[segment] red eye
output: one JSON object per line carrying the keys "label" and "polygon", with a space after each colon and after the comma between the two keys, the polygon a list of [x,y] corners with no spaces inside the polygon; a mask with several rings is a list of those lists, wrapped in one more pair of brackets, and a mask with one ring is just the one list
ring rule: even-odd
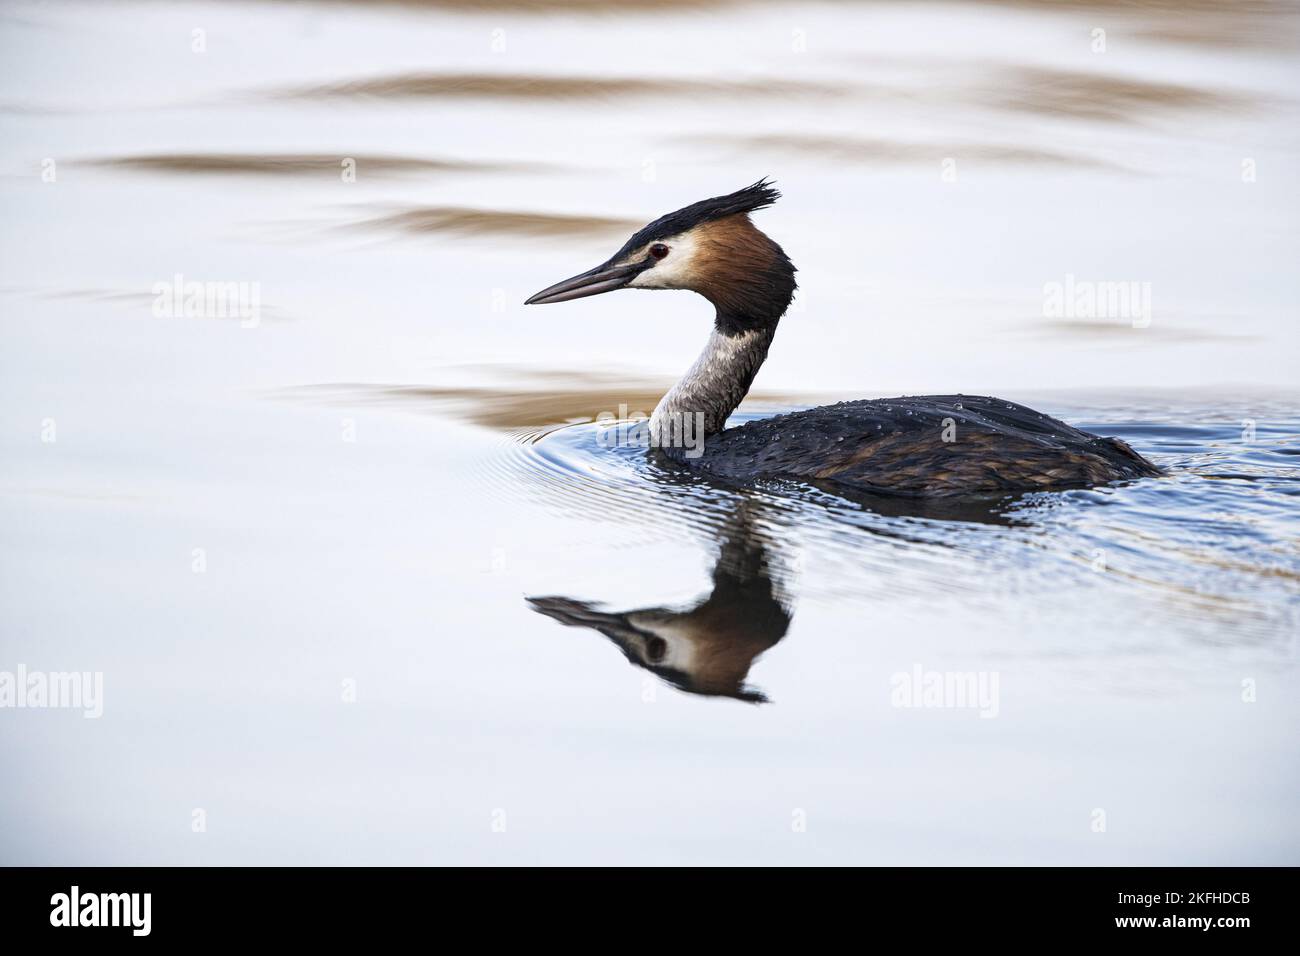
{"label": "red eye", "polygon": [[657,259],[662,259],[669,254],[669,247],[661,243],[658,243],[651,246],[649,251],[652,256]]}

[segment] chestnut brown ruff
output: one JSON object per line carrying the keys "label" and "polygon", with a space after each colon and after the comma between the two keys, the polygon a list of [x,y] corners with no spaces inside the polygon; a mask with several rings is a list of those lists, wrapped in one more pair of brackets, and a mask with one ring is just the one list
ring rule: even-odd
{"label": "chestnut brown ruff", "polygon": [[876,494],[924,497],[988,494],[1089,487],[1113,481],[1158,475],[1161,471],[1119,439],[1096,436],[1023,406],[992,397],[948,395],[845,402],[750,422],[706,438],[703,455],[690,460],[677,448],[662,453],[700,473],[732,481],[777,478],[833,483]]}
{"label": "chestnut brown ruff", "polygon": [[701,292],[716,308],[715,326],[722,331],[735,334],[751,328],[775,328],[797,288],[794,266],[779,245],[758,229],[745,212],[704,223],[692,230],[697,246],[694,276]]}

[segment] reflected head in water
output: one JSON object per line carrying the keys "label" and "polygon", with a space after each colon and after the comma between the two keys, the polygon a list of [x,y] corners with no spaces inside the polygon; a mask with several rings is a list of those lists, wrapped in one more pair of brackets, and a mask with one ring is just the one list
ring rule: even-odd
{"label": "reflected head in water", "polygon": [[[746,682],[755,660],[785,637],[791,621],[793,599],[787,578],[777,573],[779,545],[758,527],[757,516],[774,505],[734,487],[711,484],[673,470],[663,470],[653,476],[667,494],[675,489],[708,490],[707,498],[726,502],[726,519],[712,531],[717,548],[710,593],[686,607],[651,606],[621,611],[606,610],[597,602],[559,595],[531,597],[527,601],[534,610],[566,625],[589,628],[609,638],[632,663],[651,672],[681,690],[705,696],[722,696],[749,702],[767,702],[766,694]],[[854,520],[863,517],[907,517],[929,521],[1011,526],[1022,522],[1016,514],[1017,497],[936,501],[844,494],[842,487],[827,492],[812,486],[786,488],[781,500],[796,506],[805,517],[821,523],[854,550],[873,542],[906,541],[936,545],[944,542],[911,533],[906,526]],[[688,497],[682,500],[698,513],[700,498]]]}
{"label": "reflected head in water", "polygon": [[685,608],[649,607],[617,612],[603,610],[593,603],[560,595],[528,598],[533,609],[566,625],[588,627],[608,637],[633,664],[645,668],[681,690],[705,696],[723,696],[754,703],[768,700],[761,691],[745,683],[755,659],[784,638],[792,616],[775,594],[767,548],[748,517],[748,507],[743,504],[719,532],[719,552],[713,573],[711,591],[699,602]]}

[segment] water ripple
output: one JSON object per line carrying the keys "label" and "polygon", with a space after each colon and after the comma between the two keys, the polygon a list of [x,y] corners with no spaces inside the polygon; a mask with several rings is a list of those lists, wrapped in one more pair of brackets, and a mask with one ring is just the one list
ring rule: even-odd
{"label": "water ripple", "polygon": [[1162,426],[1119,416],[1080,423],[1090,430],[1121,437],[1169,469],[1169,477],[1085,490],[1033,494],[987,502],[923,503],[851,498],[835,490],[791,482],[766,482],[752,489],[723,488],[656,466],[640,448],[611,447],[612,424],[583,423],[515,431],[485,465],[485,475],[503,494],[526,494],[531,502],[566,516],[600,520],[628,530],[633,541],[716,535],[742,501],[760,515],[766,537],[785,554],[786,587],[797,587],[805,601],[933,600],[935,594],[1005,611],[1044,602],[1078,602],[1081,615],[1108,606],[1156,606],[1178,622],[1175,631],[1204,644],[1254,645],[1288,653],[1300,599],[1300,539],[1294,512],[1296,470],[1286,456],[1298,428],[1294,420],[1259,424],[1253,442],[1243,443],[1237,423]]}

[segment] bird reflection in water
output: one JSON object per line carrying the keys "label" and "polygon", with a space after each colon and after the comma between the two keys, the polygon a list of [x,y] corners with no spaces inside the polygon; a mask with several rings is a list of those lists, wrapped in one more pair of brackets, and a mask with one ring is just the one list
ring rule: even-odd
{"label": "bird reflection in water", "polygon": [[701,600],[685,608],[654,606],[619,612],[605,611],[592,602],[560,596],[528,597],[529,604],[537,611],[567,625],[592,628],[609,638],[633,664],[645,668],[682,691],[708,696],[722,696],[750,702],[765,702],[765,694],[745,682],[755,660],[786,636],[792,613],[778,596],[769,564],[769,548],[754,525],[749,504],[742,503],[717,533],[719,549],[712,577],[712,590]]}
{"label": "bird reflection in water", "polygon": [[[767,702],[766,694],[746,682],[754,661],[786,636],[794,610],[785,588],[779,586],[772,573],[772,543],[759,528],[755,519],[761,507],[757,500],[743,497],[715,534],[718,550],[710,592],[694,604],[680,608],[653,606],[624,611],[607,611],[596,602],[561,596],[528,597],[531,608],[565,625],[590,628],[608,637],[632,663],[651,672],[681,690],[698,695],[727,697],[753,703]],[[1022,523],[1010,510],[1020,497],[953,500],[942,502],[858,495],[840,498],[878,516],[1007,525]],[[894,540],[914,540],[903,527],[890,528],[843,524],[840,528],[847,534],[868,534]]]}

